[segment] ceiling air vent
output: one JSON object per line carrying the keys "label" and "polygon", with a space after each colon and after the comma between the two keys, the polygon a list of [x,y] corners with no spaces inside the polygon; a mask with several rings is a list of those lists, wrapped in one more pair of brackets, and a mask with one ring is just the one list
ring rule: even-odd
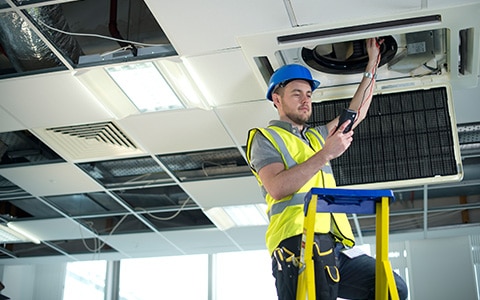
{"label": "ceiling air vent", "polygon": [[143,154],[143,151],[139,150],[133,142],[112,122],[102,122],[104,123],[86,124],[82,125],[58,127],[54,128],[49,128],[35,132],[48,144],[63,156],[76,161],[81,161],[89,159],[96,159],[104,157],[123,157],[129,155]]}

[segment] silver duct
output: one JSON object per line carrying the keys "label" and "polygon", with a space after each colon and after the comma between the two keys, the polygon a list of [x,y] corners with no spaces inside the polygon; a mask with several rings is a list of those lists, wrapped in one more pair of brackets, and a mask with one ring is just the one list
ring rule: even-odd
{"label": "silver duct", "polygon": [[[60,66],[63,64],[40,38],[30,27],[27,22],[14,12],[7,12],[0,15],[0,43],[13,67],[18,72],[30,71]],[[55,28],[65,31],[69,31],[68,24],[64,16],[60,5],[52,5],[50,6],[31,8],[26,11],[36,22],[40,21]],[[62,52],[75,63],[77,62],[79,57],[82,53],[79,45],[72,36],[54,31],[45,28],[42,32],[44,32],[47,38]]]}

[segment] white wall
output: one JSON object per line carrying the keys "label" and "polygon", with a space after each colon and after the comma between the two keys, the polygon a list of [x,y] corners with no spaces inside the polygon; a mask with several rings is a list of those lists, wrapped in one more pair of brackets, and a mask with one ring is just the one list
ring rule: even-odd
{"label": "white wall", "polygon": [[[476,300],[480,300],[477,296],[472,255],[472,247],[469,236],[412,240],[403,242],[391,242],[389,246],[391,253],[396,252],[399,256],[390,258],[393,270],[398,269],[403,277],[408,280],[409,290],[410,295],[409,300]],[[61,300],[63,296],[63,289],[66,270],[66,263],[55,263],[31,265],[0,265],[0,279],[6,287],[2,294],[6,295],[15,300],[36,300],[40,299]],[[372,255],[376,250],[372,245]],[[405,256],[403,250],[407,251]]]}
{"label": "white wall", "polygon": [[468,236],[448,238],[420,240],[410,241],[406,243],[409,256],[410,296],[410,300],[425,300],[434,299],[436,300],[467,299],[471,300],[478,299],[476,293],[476,282],[474,274],[474,268],[472,260],[472,248]]}
{"label": "white wall", "polygon": [[9,265],[3,266],[3,272],[2,281],[6,288],[2,292],[2,294],[16,300],[38,300],[40,299],[61,300],[63,296],[63,289],[66,271],[66,263],[57,263],[55,264],[25,265]]}

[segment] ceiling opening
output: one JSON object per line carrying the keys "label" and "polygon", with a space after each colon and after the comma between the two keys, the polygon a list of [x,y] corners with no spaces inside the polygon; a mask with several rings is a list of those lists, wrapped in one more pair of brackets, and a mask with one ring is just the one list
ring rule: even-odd
{"label": "ceiling opening", "polygon": [[0,166],[24,165],[59,162],[64,160],[49,147],[27,130],[19,130],[21,131],[4,132],[0,134],[0,149],[2,150],[0,153]]}
{"label": "ceiling opening", "polygon": [[52,4],[52,1],[17,1],[17,6],[0,13],[0,76],[6,77],[24,75],[35,73],[117,62],[129,61],[147,58],[171,56],[177,54],[157,21],[143,0],[83,0]]}
{"label": "ceiling opening", "polygon": [[188,181],[201,179],[220,178],[235,176],[251,176],[251,171],[241,153],[237,148],[227,148],[225,149],[214,149],[210,150],[185,153],[174,154],[158,155],[159,160],[171,171],[175,174],[178,179],[182,181]]}

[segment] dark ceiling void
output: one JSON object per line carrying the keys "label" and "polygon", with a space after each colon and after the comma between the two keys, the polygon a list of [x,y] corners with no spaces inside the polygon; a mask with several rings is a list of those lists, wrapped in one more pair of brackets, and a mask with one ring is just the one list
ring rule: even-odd
{"label": "dark ceiling void", "polygon": [[62,255],[62,253],[57,251],[51,247],[45,244],[21,243],[10,243],[12,244],[7,244],[0,248],[0,258],[10,258],[15,257],[19,258],[26,257],[53,256],[58,255]]}
{"label": "dark ceiling void", "polygon": [[63,253],[71,255],[80,254],[86,254],[90,253],[94,254],[103,253],[109,253],[116,252],[108,243],[96,238],[84,238],[86,239],[66,240],[61,240],[51,241],[47,243],[55,249]]}
{"label": "dark ceiling void", "polygon": [[5,222],[19,220],[41,219],[52,218],[57,218],[61,216],[60,214],[38,199],[31,197],[29,198],[10,200],[0,201],[0,219],[4,220]]}
{"label": "dark ceiling void", "polygon": [[97,192],[93,193],[89,193],[68,195],[48,196],[45,197],[46,200],[67,215],[73,216],[97,215],[101,214],[124,213],[128,211],[125,208],[105,192]]}
{"label": "dark ceiling void", "polygon": [[181,181],[187,181],[214,178],[221,178],[235,176],[252,176],[251,172],[245,160],[240,152],[237,148],[227,148],[223,149],[217,149],[202,151],[175,154],[159,155],[156,157]]}
{"label": "dark ceiling void", "polygon": [[[368,62],[368,55],[365,40],[354,40],[356,41],[342,42],[324,45],[319,45],[312,49],[302,48],[302,57],[306,64],[318,71],[334,74],[352,74],[364,72]],[[383,41],[380,46],[381,58],[379,65],[379,67],[390,61],[397,54],[397,43],[392,36],[379,37]]]}
{"label": "dark ceiling void", "polygon": [[20,131],[4,132],[0,134],[0,167],[5,166],[11,167],[15,166],[47,163],[60,162],[64,160],[45,144],[27,130],[22,130]]}
{"label": "dark ceiling void", "polygon": [[154,227],[159,231],[195,229],[208,228],[215,228],[214,224],[206,216],[201,209],[191,209],[187,210],[183,210],[177,215],[173,212],[145,213],[143,215],[148,221],[152,223]]}
{"label": "dark ceiling void", "polygon": [[196,207],[195,202],[190,200],[189,196],[177,185],[167,185],[169,186],[147,187],[142,187],[130,189],[118,190],[113,191],[113,193],[126,202],[132,209],[139,210],[163,209],[172,210],[176,210],[185,205],[189,207]]}
{"label": "dark ceiling void", "polygon": [[78,164],[79,167],[105,187],[110,189],[121,188],[136,186],[146,186],[158,184],[173,183],[173,180],[152,157],[137,157],[133,158],[114,160],[91,162]]}
{"label": "dark ceiling void", "polygon": [[[83,0],[54,4],[50,1],[16,1],[17,5],[22,12],[6,11],[0,14],[0,78],[25,75],[62,70],[72,68],[135,60],[156,57],[172,56],[177,54],[163,31],[143,0]],[[29,6],[22,9],[25,4]]]}

